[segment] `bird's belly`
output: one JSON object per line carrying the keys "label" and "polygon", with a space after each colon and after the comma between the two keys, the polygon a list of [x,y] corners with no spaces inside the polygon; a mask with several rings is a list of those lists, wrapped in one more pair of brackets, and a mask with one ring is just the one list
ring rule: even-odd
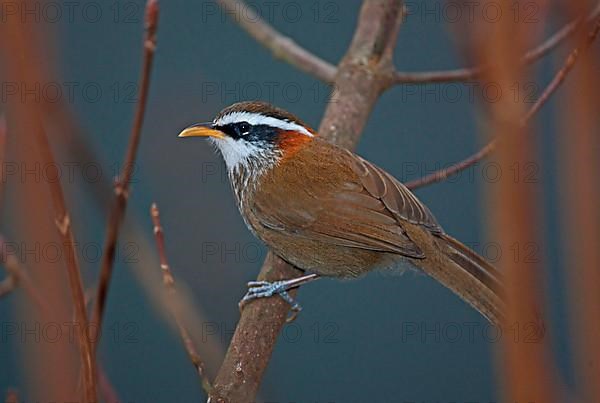
{"label": "bird's belly", "polygon": [[309,239],[301,237],[280,234],[274,231],[258,234],[264,242],[280,257],[298,268],[325,276],[350,278],[360,276],[372,270],[391,268],[398,265],[401,257],[394,254],[343,246]]}

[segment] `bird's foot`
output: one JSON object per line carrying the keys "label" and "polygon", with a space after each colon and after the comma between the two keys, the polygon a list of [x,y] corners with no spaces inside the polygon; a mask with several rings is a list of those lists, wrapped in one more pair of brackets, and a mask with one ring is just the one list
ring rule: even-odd
{"label": "bird's foot", "polygon": [[285,321],[290,322],[294,320],[302,309],[300,305],[288,292],[290,290],[308,282],[318,278],[318,275],[314,274],[310,274],[308,275],[293,279],[270,282],[266,281],[252,281],[248,283],[248,290],[242,299],[239,304],[240,312],[246,304],[256,299],[270,297],[276,295],[278,295],[291,306],[291,314]]}

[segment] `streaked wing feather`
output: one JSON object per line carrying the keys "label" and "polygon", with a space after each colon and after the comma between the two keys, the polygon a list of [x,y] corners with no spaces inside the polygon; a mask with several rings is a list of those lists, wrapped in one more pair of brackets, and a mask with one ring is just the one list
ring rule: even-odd
{"label": "streaked wing feather", "polygon": [[410,222],[414,224],[423,225],[433,232],[438,233],[442,233],[443,231],[435,218],[428,208],[419,201],[406,186],[401,183],[382,169],[359,157],[349,152],[347,157],[351,160],[351,166],[354,171],[359,176],[364,187],[373,197],[382,201],[390,212],[395,216],[399,218]]}
{"label": "streaked wing feather", "polygon": [[423,253],[408,236],[401,225],[403,220],[422,225],[435,232],[441,232],[441,229],[428,209],[417,200],[407,188],[379,168],[345,150],[337,149],[332,158],[347,169],[342,172],[327,178],[328,182],[324,184],[322,176],[323,167],[295,167],[289,171],[304,177],[303,185],[295,190],[301,193],[292,198],[282,187],[273,186],[255,197],[253,211],[261,224],[269,229],[286,232],[291,235],[304,237],[341,246],[385,252],[396,253],[415,258],[424,258]]}

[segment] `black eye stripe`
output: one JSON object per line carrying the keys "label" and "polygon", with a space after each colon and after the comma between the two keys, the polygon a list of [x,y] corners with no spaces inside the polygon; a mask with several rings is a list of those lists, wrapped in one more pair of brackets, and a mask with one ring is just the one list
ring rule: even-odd
{"label": "black eye stripe", "polygon": [[216,125],[215,128],[224,132],[230,137],[234,139],[245,138],[252,134],[253,128],[255,129],[259,126],[254,126],[254,127],[247,122],[243,121],[244,122],[239,122],[222,125]]}

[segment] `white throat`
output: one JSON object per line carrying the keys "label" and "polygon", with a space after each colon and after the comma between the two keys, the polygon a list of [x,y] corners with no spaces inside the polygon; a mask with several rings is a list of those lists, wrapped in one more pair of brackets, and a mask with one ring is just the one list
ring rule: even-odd
{"label": "white throat", "polygon": [[254,168],[260,171],[275,163],[279,160],[279,153],[268,146],[257,145],[242,139],[237,140],[227,137],[223,139],[212,138],[210,139],[220,151],[222,155],[229,173],[240,170],[240,168]]}

